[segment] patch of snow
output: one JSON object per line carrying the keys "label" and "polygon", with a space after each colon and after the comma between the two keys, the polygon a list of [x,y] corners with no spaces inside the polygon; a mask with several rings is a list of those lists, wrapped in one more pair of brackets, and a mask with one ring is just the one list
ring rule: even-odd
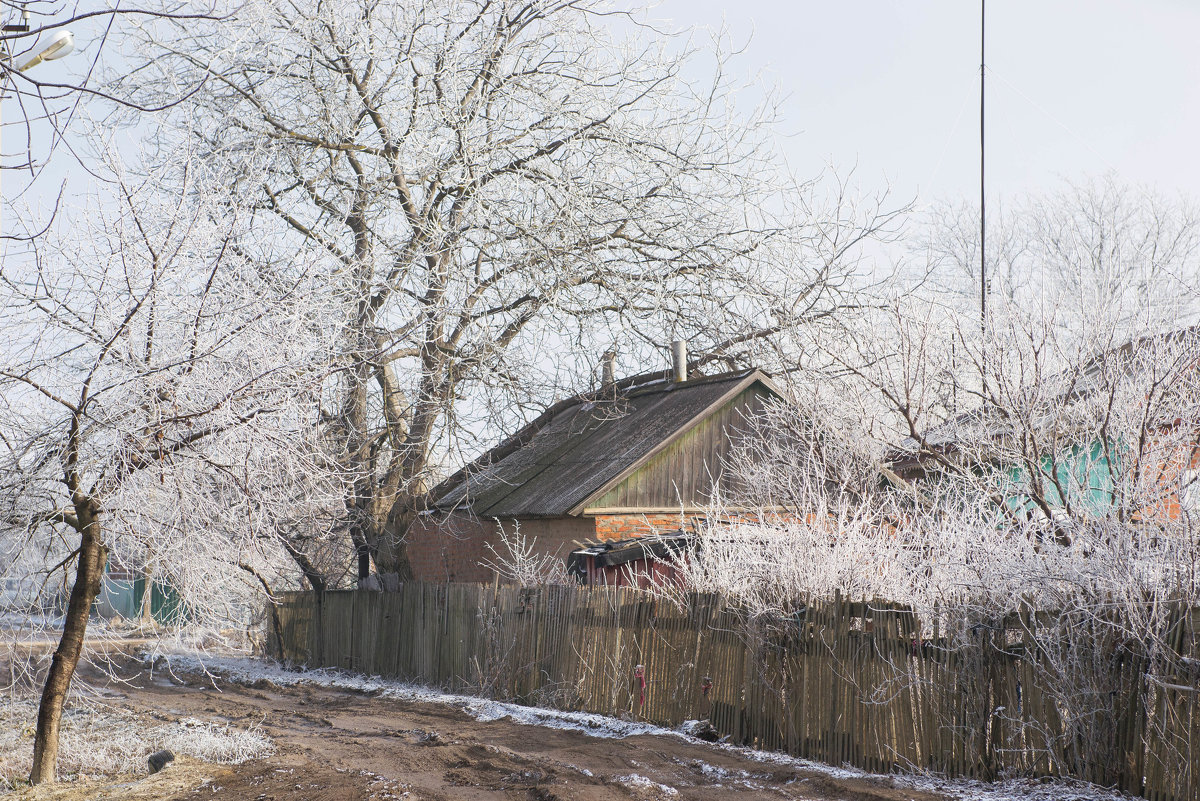
{"label": "patch of snow", "polygon": [[[244,729],[187,718],[172,722],[152,722],[130,711],[101,703],[72,707],[63,711],[58,770],[64,775],[109,775],[125,773],[145,773],[147,754],[167,747],[177,755],[189,755],[208,762],[235,764],[269,755],[275,750],[272,741],[254,726]],[[0,790],[12,788],[28,775],[32,759],[33,724],[37,715],[37,702],[32,698],[0,704]]]}
{"label": "patch of snow", "polygon": [[671,797],[677,796],[678,792],[675,788],[655,782],[641,775],[635,773],[629,775],[614,777],[614,782],[625,786],[635,791],[656,793]]}
{"label": "patch of snow", "polygon": [[18,631],[39,632],[43,630],[61,630],[63,625],[64,617],[60,615],[11,611],[2,611],[0,615],[0,629],[8,631]]}
{"label": "patch of snow", "polygon": [[329,669],[294,671],[253,659],[207,656],[200,658],[192,654],[177,652],[162,655],[168,670],[197,671],[230,681],[248,684],[264,678],[280,686],[307,684],[360,692],[393,699],[446,705],[459,709],[479,721],[486,722],[506,719],[519,724],[578,731],[593,737],[618,738],[647,734],[678,735],[673,730],[645,723],[625,721],[596,714],[539,708],[444,692],[430,688]]}
{"label": "patch of snow", "polygon": [[[967,779],[953,779],[917,774],[875,774],[848,766],[836,767],[775,752],[766,752],[739,746],[713,745],[716,749],[736,753],[745,758],[771,765],[822,774],[834,779],[872,779],[888,781],[894,787],[941,794],[958,801],[1130,801],[1128,796],[1085,782],[1067,779],[1011,779],[990,783]],[[714,776],[726,776],[728,780],[736,779],[747,786],[754,775],[742,771],[734,772],[715,766],[700,763],[699,767],[702,772],[712,769]]]}
{"label": "patch of snow", "polygon": [[703,739],[702,734],[709,733],[715,738],[709,741],[716,741],[716,733],[709,721],[703,720],[686,720],[677,727],[678,732],[697,738]]}
{"label": "patch of snow", "polygon": [[752,774],[745,770],[731,770],[696,759],[687,763],[688,767],[698,771],[712,786],[724,786],[717,782],[723,782],[756,791],[763,789],[761,780],[769,778],[766,774]]}
{"label": "patch of snow", "polygon": [[896,785],[940,793],[963,801],[1130,801],[1130,797],[1123,794],[1081,781],[1065,779],[1042,780],[1036,779],[1013,779],[990,783],[968,780],[935,779],[916,777],[896,777]]}
{"label": "patch of snow", "polygon": [[274,746],[271,740],[255,727],[240,729],[225,725],[219,725],[191,718],[185,718],[174,724],[163,727],[155,739],[178,754],[189,754],[206,761],[228,764],[239,764],[249,760],[262,758],[274,752]]}
{"label": "patch of snow", "polygon": [[756,750],[748,747],[723,744],[709,744],[714,748],[736,754],[740,756],[760,763],[824,774],[831,778],[840,779],[861,778],[873,775],[849,766],[837,767],[781,753]]}

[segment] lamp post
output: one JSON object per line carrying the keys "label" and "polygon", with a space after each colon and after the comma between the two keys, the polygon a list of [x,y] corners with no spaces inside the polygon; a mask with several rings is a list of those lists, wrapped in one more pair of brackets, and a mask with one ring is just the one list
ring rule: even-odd
{"label": "lamp post", "polygon": [[[36,55],[24,64],[15,68],[15,72],[24,72],[46,61],[52,61],[68,55],[74,49],[74,37],[71,31],[59,31],[50,38],[46,46]],[[5,69],[0,78],[0,155],[2,155],[3,127],[2,111],[4,95],[6,91],[10,69]],[[28,11],[24,16],[24,24],[20,25],[4,26],[4,31],[14,31],[19,32],[28,30]],[[2,191],[0,191],[0,222],[2,219]],[[0,163],[0,187],[2,187],[3,165]],[[6,51],[4,57],[6,61],[12,62]]]}

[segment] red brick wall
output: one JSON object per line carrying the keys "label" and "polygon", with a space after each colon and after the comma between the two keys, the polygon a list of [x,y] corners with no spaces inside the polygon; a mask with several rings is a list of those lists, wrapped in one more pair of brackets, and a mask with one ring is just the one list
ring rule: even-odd
{"label": "red brick wall", "polygon": [[[725,523],[732,523],[742,519],[753,521],[759,520],[759,514],[755,512],[740,513],[734,512],[724,517],[711,518],[703,514],[668,513],[664,514],[641,514],[635,513],[600,515],[595,516],[595,537],[601,541],[620,540],[656,534],[668,534],[678,531],[692,532],[697,528],[692,524],[706,521],[715,526]],[[765,515],[764,522],[771,524],[797,522],[798,518],[786,511],[772,512]],[[809,523],[816,519],[812,515],[808,515]]]}
{"label": "red brick wall", "polygon": [[459,514],[451,514],[446,516],[422,516],[410,529],[406,538],[408,555],[415,580],[440,583],[454,581],[491,581],[491,571],[479,563],[488,555],[485,544],[494,538],[495,523],[489,520],[482,520]]}
{"label": "red brick wall", "polygon": [[564,567],[569,553],[577,548],[576,541],[585,542],[594,541],[596,536],[594,522],[590,518],[576,517],[562,517],[558,518],[511,520],[502,522],[507,532],[512,532],[514,523],[519,524],[519,532],[526,542],[532,542],[536,553],[550,553],[562,560]]}
{"label": "red brick wall", "polygon": [[[488,544],[502,552],[494,520],[483,520],[456,513],[446,516],[422,516],[409,532],[407,538],[408,553],[415,580],[433,582],[491,582],[495,573],[486,562],[495,560]],[[592,519],[563,517],[562,518],[511,520],[501,521],[507,531],[511,531],[514,523],[518,524],[520,534],[528,542],[532,541],[537,552],[554,554],[565,561],[570,551],[575,549],[574,540],[586,541],[595,539],[595,529]]]}
{"label": "red brick wall", "polygon": [[691,531],[691,521],[700,515],[683,515],[679,513],[668,514],[640,514],[596,515],[595,520],[595,537],[601,541],[612,540],[622,540],[640,536],[670,533],[681,529]]}
{"label": "red brick wall", "polygon": [[[495,521],[478,519],[458,513],[447,516],[424,516],[414,525],[407,538],[409,557],[416,580],[434,582],[492,582],[494,572],[486,563],[495,559],[487,545],[501,550]],[[508,531],[515,522],[526,541],[532,541],[537,552],[554,554],[565,561],[569,553],[576,548],[575,542],[624,540],[640,536],[692,530],[692,521],[703,516],[674,513],[639,514],[631,513],[586,517],[568,517],[501,521]]]}
{"label": "red brick wall", "polygon": [[[1188,452],[1176,454],[1176,458],[1159,466],[1155,472],[1147,471],[1149,480],[1158,482],[1158,498],[1135,513],[1134,519],[1138,521],[1166,525],[1180,521],[1184,514],[1183,501],[1179,491],[1180,487],[1187,484],[1190,478],[1188,471],[1200,470],[1200,446],[1192,446]],[[1191,488],[1191,498],[1195,497],[1196,488]],[[1197,510],[1189,509],[1194,515]]]}

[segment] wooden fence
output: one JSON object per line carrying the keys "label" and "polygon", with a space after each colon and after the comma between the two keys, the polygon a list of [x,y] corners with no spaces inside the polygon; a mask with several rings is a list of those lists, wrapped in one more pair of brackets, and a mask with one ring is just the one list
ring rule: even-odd
{"label": "wooden fence", "polygon": [[880,772],[919,769],[986,779],[1009,775],[1070,775],[1162,801],[1200,801],[1199,610],[1178,609],[1169,616],[1167,638],[1176,657],[1148,668],[1147,657],[1077,637],[1062,647],[1076,650],[1093,671],[1066,691],[1049,662],[1037,658],[1038,615],[972,627],[953,649],[935,627],[931,637],[909,609],[883,601],[814,603],[783,619],[751,619],[715,595],[695,594],[680,606],[629,588],[553,587],[526,589],[469,584],[410,584],[395,593],[345,592],[289,594],[278,609],[283,657],[298,663],[382,675],[516,702],[629,717],[671,727],[690,719],[707,719],[734,743]]}

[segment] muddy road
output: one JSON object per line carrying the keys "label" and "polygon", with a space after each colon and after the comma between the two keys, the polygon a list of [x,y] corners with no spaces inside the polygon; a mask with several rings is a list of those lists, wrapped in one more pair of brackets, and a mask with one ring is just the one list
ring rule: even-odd
{"label": "muddy road", "polygon": [[116,702],[154,722],[190,718],[242,727],[256,726],[276,741],[275,755],[234,766],[208,765],[184,758],[158,776],[60,787],[61,792],[36,787],[14,794],[20,799],[244,799],[248,801],[351,801],[366,800],[527,801],[625,799],[802,799],[850,801],[943,801],[944,796],[893,786],[888,778],[835,778],[818,771],[754,760],[750,754],[668,735],[642,735],[619,738],[594,737],[580,732],[519,724],[510,719],[481,721],[453,706],[400,699],[309,684],[282,686],[264,678],[244,684],[191,672],[149,672],[144,664],[129,659],[121,665],[121,682],[91,677]]}

